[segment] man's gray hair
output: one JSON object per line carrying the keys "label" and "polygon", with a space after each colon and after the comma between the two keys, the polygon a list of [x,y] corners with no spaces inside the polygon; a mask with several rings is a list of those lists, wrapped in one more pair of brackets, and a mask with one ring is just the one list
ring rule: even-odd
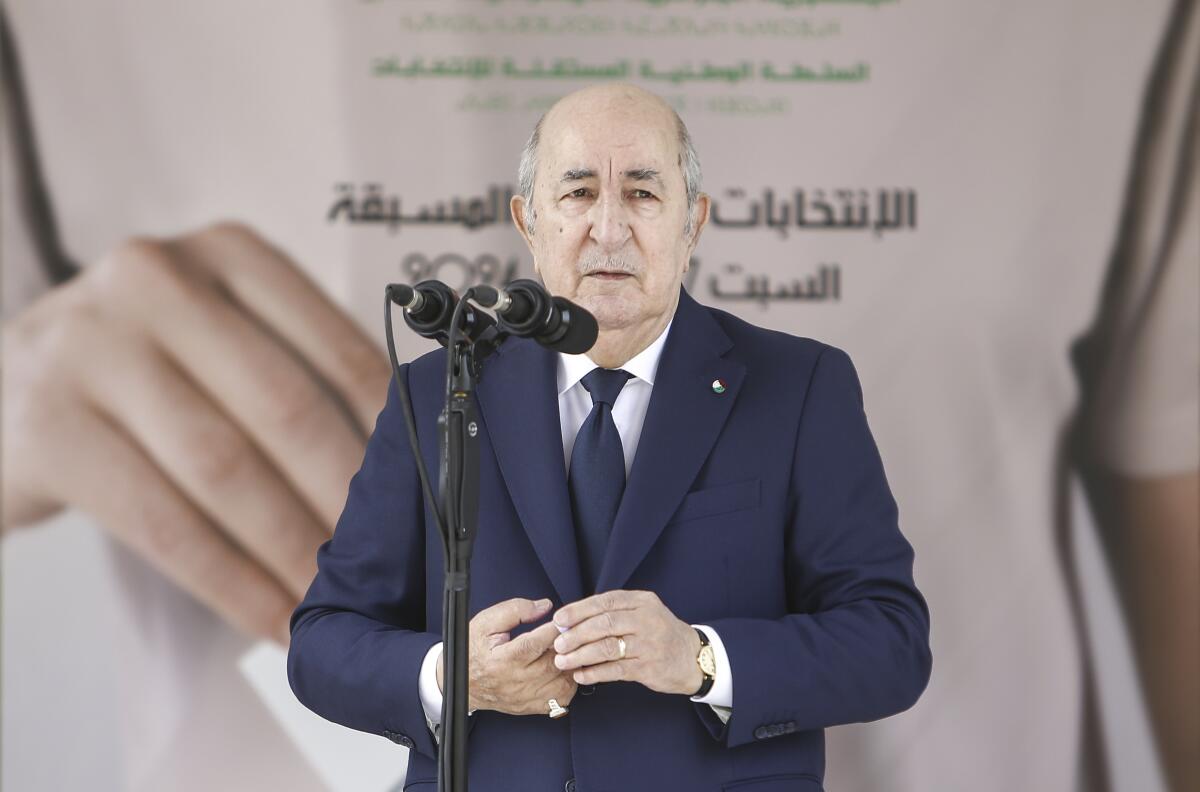
{"label": "man's gray hair", "polygon": [[[698,156],[687,128],[680,116],[672,109],[675,120],[680,154],[679,162],[684,178],[686,194],[686,220],[683,232],[685,236],[690,236],[694,228],[694,211],[701,189],[702,172]],[[527,231],[533,234],[536,215],[533,205],[534,182],[537,166],[537,158],[542,126],[546,117],[544,113],[536,124],[522,151],[518,168],[518,186],[524,201],[524,220]]]}

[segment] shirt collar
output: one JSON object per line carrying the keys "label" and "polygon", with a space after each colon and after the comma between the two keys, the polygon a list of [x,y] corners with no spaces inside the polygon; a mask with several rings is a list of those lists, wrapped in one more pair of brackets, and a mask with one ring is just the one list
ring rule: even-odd
{"label": "shirt collar", "polygon": [[[655,340],[621,367],[635,377],[653,386],[662,351],[673,320],[673,318]],[[563,394],[594,369],[598,367],[586,354],[571,355],[559,352],[557,371],[558,394]]]}

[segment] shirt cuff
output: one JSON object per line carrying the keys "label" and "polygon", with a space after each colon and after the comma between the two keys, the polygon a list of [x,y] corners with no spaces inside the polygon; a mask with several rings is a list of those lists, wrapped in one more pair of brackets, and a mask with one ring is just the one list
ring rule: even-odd
{"label": "shirt cuff", "polygon": [[723,721],[729,721],[733,699],[733,682],[726,651],[720,638],[715,630],[705,625],[691,625],[706,634],[713,651],[716,669],[713,685],[706,695],[690,697],[693,702],[709,704]]}
{"label": "shirt cuff", "polygon": [[443,643],[439,641],[429,649],[422,663],[419,675],[419,693],[422,706],[431,731],[435,731],[432,726],[440,724],[443,697],[437,683],[436,674],[436,664],[442,651]]}

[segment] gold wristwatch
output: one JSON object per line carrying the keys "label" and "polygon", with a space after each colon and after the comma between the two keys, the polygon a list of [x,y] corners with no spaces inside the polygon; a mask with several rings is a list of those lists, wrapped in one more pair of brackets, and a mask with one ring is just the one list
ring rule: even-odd
{"label": "gold wristwatch", "polygon": [[706,695],[711,689],[715,680],[716,667],[714,651],[704,631],[694,627],[699,637],[701,646],[696,658],[697,664],[703,675],[703,680],[699,689],[692,696],[699,697]]}

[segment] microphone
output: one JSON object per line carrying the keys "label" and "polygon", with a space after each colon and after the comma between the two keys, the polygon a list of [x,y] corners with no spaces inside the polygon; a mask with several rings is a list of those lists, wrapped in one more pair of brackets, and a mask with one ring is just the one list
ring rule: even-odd
{"label": "microphone", "polygon": [[581,354],[592,348],[598,336],[598,325],[594,317],[586,310],[561,297],[550,295],[541,284],[529,279],[518,279],[502,289],[486,285],[474,286],[474,298],[479,304],[496,311],[499,329],[512,335],[531,338],[551,349],[568,354]]}
{"label": "microphone", "polygon": [[[387,292],[392,302],[403,308],[405,321],[413,331],[424,337],[436,340],[443,345],[447,345],[449,331],[455,309],[459,301],[457,293],[446,284],[436,280],[425,280],[413,286],[396,283],[388,285]],[[472,310],[468,307],[463,314],[463,326],[460,331],[464,340],[475,342],[490,327],[495,326],[495,321],[482,311]]]}

